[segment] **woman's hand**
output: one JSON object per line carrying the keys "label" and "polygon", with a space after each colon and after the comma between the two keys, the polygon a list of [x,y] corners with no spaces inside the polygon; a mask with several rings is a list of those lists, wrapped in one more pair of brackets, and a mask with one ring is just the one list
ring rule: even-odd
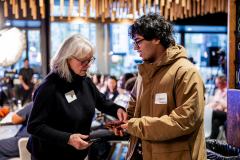
{"label": "woman's hand", "polygon": [[68,144],[73,146],[74,147],[78,150],[83,150],[85,149],[93,143],[89,143],[83,140],[84,139],[88,138],[90,136],[86,135],[76,134],[72,134],[69,139]]}
{"label": "woman's hand", "polygon": [[119,120],[122,121],[126,121],[127,120],[128,114],[121,108],[120,107],[117,111],[117,115]]}
{"label": "woman's hand", "polygon": [[108,128],[113,131],[114,131],[115,135],[125,136],[124,135],[128,127],[128,119],[127,121],[123,121],[125,124],[120,125],[115,127],[113,126],[112,128]]}

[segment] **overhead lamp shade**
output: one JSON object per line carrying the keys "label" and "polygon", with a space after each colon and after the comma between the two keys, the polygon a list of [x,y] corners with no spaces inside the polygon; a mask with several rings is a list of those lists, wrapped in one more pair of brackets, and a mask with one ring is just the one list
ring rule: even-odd
{"label": "overhead lamp shade", "polygon": [[26,35],[19,30],[19,29],[14,27],[14,28],[9,29],[5,29],[1,31],[0,32],[0,66],[5,67],[11,66],[12,65],[19,61],[23,52],[26,48],[27,44],[26,43]]}

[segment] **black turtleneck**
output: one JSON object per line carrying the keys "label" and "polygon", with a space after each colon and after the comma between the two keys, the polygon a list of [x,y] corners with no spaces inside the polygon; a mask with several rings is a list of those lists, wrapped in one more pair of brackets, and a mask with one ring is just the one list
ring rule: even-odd
{"label": "black turtleneck", "polygon": [[[45,78],[34,94],[34,104],[28,122],[28,131],[31,135],[27,145],[27,148],[32,155],[38,160],[57,159],[69,159],[73,160],[76,159],[80,160],[85,158],[87,154],[87,150],[77,150],[73,147],[67,144],[71,134],[78,133],[85,135],[89,135],[91,123],[95,112],[95,108],[105,113],[107,113],[116,117],[117,110],[121,107],[106,99],[106,96],[98,91],[91,79],[85,76],[83,77],[72,73],[73,77],[71,84],[57,74],[52,72]],[[77,98],[77,99],[69,103],[65,96],[66,93],[73,90]]]}

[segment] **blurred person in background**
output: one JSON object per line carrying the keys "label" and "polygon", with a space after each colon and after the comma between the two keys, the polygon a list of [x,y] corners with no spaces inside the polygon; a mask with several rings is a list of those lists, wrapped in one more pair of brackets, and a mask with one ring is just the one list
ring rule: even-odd
{"label": "blurred person in background", "polygon": [[226,121],[227,115],[227,78],[224,76],[218,76],[215,80],[215,84],[218,89],[214,96],[214,101],[206,105],[205,107],[211,108],[213,109],[212,122],[212,132],[210,138],[212,139],[216,139],[218,136],[219,132],[219,128],[222,124],[223,126],[225,121]]}
{"label": "blurred person in background", "polygon": [[138,73],[139,72],[135,72],[134,74],[133,72],[134,77],[136,77],[137,79]]}
{"label": "blurred person in background", "polygon": [[226,111],[227,109],[227,78],[224,76],[218,76],[215,80],[215,84],[218,89],[214,96],[214,101],[206,105],[205,107],[212,108],[214,110]]}
{"label": "blurred person in background", "polygon": [[97,83],[97,87],[100,91],[101,89],[104,85],[104,83],[105,75],[102,74],[100,78],[100,80],[98,84]]}
{"label": "blurred person in background", "polygon": [[130,96],[129,92],[125,89],[125,85],[128,80],[133,77],[135,76],[131,73],[127,73],[123,75],[120,78],[120,79],[117,84],[117,89],[119,93],[119,95],[115,98],[114,103],[115,103],[125,108],[126,109],[128,102],[130,98]]}
{"label": "blurred person in background", "polygon": [[[111,147],[109,143],[106,141],[115,140],[128,140],[130,135],[127,135],[127,134],[122,137],[118,136],[115,135],[114,132],[106,128],[104,128],[100,126],[96,127],[94,127],[93,126],[92,131],[90,134],[90,138],[93,139],[97,138],[101,138],[101,141],[95,142],[89,147],[89,149],[88,156],[89,160],[94,160],[105,159],[107,158]],[[121,82],[122,87],[123,85],[125,86],[120,88],[124,88],[124,92],[130,93],[135,84],[136,78],[132,76],[134,75],[128,74],[124,74],[121,79],[122,79],[122,84]],[[126,107],[127,103],[128,103],[127,98],[130,99],[130,96],[122,96],[123,99],[119,99],[119,105],[122,105],[122,107]]]}
{"label": "blurred person in background", "polygon": [[19,73],[19,77],[18,77],[21,83],[21,90],[22,102],[22,106],[23,106],[27,99],[31,99],[31,95],[33,88],[34,84],[33,86],[33,78],[34,80],[33,75],[34,73],[32,69],[30,68],[29,67],[29,60],[26,58],[24,61],[24,68],[20,69]]}
{"label": "blurred person in background", "polygon": [[114,101],[117,96],[118,96],[119,92],[117,90],[117,80],[115,76],[109,76],[108,78],[107,89],[105,93],[105,94],[107,97],[109,99],[113,101]]}
{"label": "blurred person in background", "polygon": [[61,159],[78,160],[82,160],[87,156],[88,148],[92,143],[88,142],[91,124],[96,108],[102,112],[107,113],[121,120],[125,120],[127,115],[124,108],[115,104],[110,100],[106,99],[105,95],[99,92],[92,80],[86,76],[88,69],[95,60],[93,56],[94,52],[94,47],[91,42],[79,34],[75,34],[65,39],[51,60],[51,71],[44,79],[34,94],[34,103],[28,122],[27,132],[31,134],[27,145],[27,149],[31,154],[31,160]]}
{"label": "blurred person in background", "polygon": [[[33,105],[33,101],[26,105],[21,109],[16,112],[12,117],[12,123],[16,125],[22,124],[21,128],[15,136],[10,138],[0,140],[0,160],[7,160],[12,158],[19,157],[19,153],[18,142],[21,138],[30,136],[27,132],[27,122]],[[32,96],[32,100],[33,98],[33,94],[36,89],[40,83],[36,83],[33,89]]]}
{"label": "blurred person in background", "polygon": [[100,82],[101,75],[99,74],[94,74],[92,78],[94,84],[97,86],[97,84],[101,83]]}
{"label": "blurred person in background", "polygon": [[[103,114],[99,111],[96,108],[95,111],[95,115],[91,125],[91,127],[97,127],[104,123],[105,123],[105,117],[104,119],[105,114]],[[108,81],[108,77],[110,76],[106,75],[101,75],[100,81],[101,82],[96,85],[96,86],[101,93],[105,93],[107,89]],[[114,117],[109,116],[112,118]]]}
{"label": "blurred person in background", "polygon": [[128,79],[125,85],[125,90],[130,94],[136,82],[137,77],[136,79],[136,77],[131,77],[133,78]]}
{"label": "blurred person in background", "polygon": [[[108,79],[109,75],[104,75],[103,82],[100,83],[103,83],[102,87],[100,88],[100,92],[103,93],[105,93],[107,91]],[[102,79],[101,80],[102,82]]]}
{"label": "blurred person in background", "polygon": [[[125,90],[125,85],[127,80],[135,76],[132,75],[134,74],[128,73],[120,77],[120,80],[117,82],[118,84],[117,90],[120,94],[115,98],[114,103],[115,103],[125,108],[126,108],[127,105],[130,98],[130,96],[129,92]],[[92,125],[92,127],[95,127],[113,120],[115,120],[117,119],[113,117],[108,115],[103,114],[102,115],[100,111],[96,110],[95,116],[97,113],[102,116],[96,116],[94,117],[98,117],[93,120]]]}

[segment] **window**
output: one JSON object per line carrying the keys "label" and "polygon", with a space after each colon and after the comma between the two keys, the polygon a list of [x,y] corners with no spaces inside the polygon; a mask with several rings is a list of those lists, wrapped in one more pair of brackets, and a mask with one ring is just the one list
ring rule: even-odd
{"label": "window", "polygon": [[28,30],[28,56],[30,68],[32,68],[34,71],[34,73],[41,77],[42,75],[42,67],[41,60],[40,43],[40,31],[38,30]]}
{"label": "window", "polygon": [[[74,34],[81,34],[86,38],[91,41],[91,42],[96,48],[96,24],[82,24],[66,23],[52,22],[51,25],[51,56],[52,58],[60,46],[63,41],[68,37]],[[90,72],[92,73],[96,73],[97,69],[96,63],[93,63],[89,69]]]}
{"label": "window", "polygon": [[[196,66],[199,70],[206,84],[207,83],[212,83],[211,78],[217,74],[220,75],[224,74],[225,70],[224,72],[225,67],[223,63],[225,58],[225,54],[227,50],[227,34],[209,33],[185,33],[185,47],[187,51],[188,57],[189,58],[193,58],[193,60]],[[220,59],[221,55],[222,57],[221,61]],[[221,63],[221,65],[218,64]]]}
{"label": "window", "polygon": [[28,46],[27,51],[28,49],[28,55],[25,49],[20,59],[17,63],[14,64],[14,67],[17,71],[19,74],[19,70],[24,67],[24,61],[27,57],[29,60],[29,67],[33,69],[34,71],[35,76],[38,78],[42,78],[42,67],[41,60],[40,43],[40,30],[22,30],[23,33],[26,33],[27,31],[27,38]]}
{"label": "window", "polygon": [[14,69],[16,69],[18,74],[19,72],[19,70],[24,67],[24,59],[26,59],[26,50],[23,51],[25,52],[23,52],[21,57],[19,61],[18,62],[14,64]]}
{"label": "window", "polygon": [[[142,60],[138,53],[134,49],[134,45],[132,44],[133,40],[129,37],[128,33],[128,29],[130,25],[118,24],[110,24],[110,49],[113,53],[110,57],[110,75],[115,75],[113,76],[119,77],[123,74],[127,73],[131,73],[138,72],[137,68],[137,64],[142,63]],[[181,35],[180,33],[176,33],[172,36],[176,39],[176,44],[181,44]]]}
{"label": "window", "polygon": [[129,25],[117,24],[110,24],[110,50],[113,54],[110,57],[110,75],[115,75],[113,76],[120,77],[122,74],[127,73],[132,73],[137,72],[137,67],[136,67],[139,61],[141,61],[141,57],[139,57],[137,52],[133,49],[134,47],[132,43],[133,41],[128,35],[128,31]]}
{"label": "window", "polygon": [[173,33],[173,37],[175,40],[177,45],[182,45],[181,42],[181,34],[179,33],[175,33],[174,35]]}

